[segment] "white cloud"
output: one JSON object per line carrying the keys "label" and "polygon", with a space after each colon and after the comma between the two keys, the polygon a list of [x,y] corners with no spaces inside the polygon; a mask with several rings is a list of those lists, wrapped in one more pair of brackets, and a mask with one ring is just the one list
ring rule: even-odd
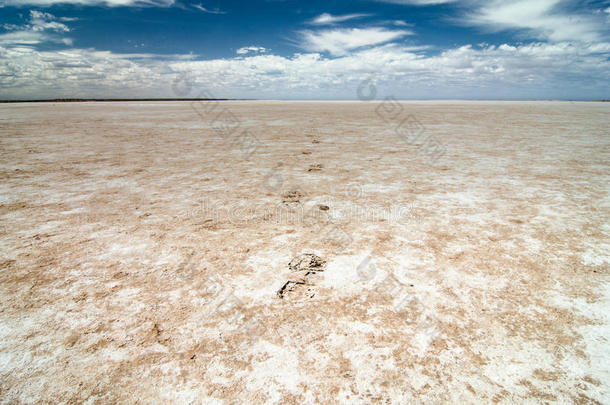
{"label": "white cloud", "polygon": [[[122,56],[106,52],[77,49],[53,52],[47,51],[39,51],[30,47],[18,47],[4,48],[0,47],[0,53],[2,57],[0,63],[0,93],[5,93],[12,88],[19,97],[38,97],[52,94],[56,94],[60,97],[72,94],[79,97],[88,94],[96,94],[103,96],[117,91],[118,86],[125,85],[128,92],[139,91],[142,95],[146,90],[155,86],[163,78],[142,62],[137,63],[128,59],[130,55]],[[139,86],[143,90],[136,90]]]}
{"label": "white cloud", "polygon": [[49,30],[61,32],[69,32],[70,30],[65,24],[57,22],[55,16],[49,13],[32,10],[30,12],[30,26],[33,31],[40,31]]}
{"label": "white cloud", "polygon": [[205,13],[214,14],[225,14],[227,13],[218,9],[209,9],[200,4],[197,5],[191,5],[195,8]]}
{"label": "white cloud", "polygon": [[30,31],[17,31],[1,34],[0,35],[0,45],[10,45],[14,44],[25,45],[33,45],[42,43],[48,41],[48,37],[42,33]]}
{"label": "white cloud", "polygon": [[600,32],[604,31],[603,22],[600,18],[593,15],[577,14],[564,9],[565,2],[561,0],[492,0],[485,3],[473,12],[469,13],[463,20],[469,25],[482,26],[491,31],[497,31],[505,29],[513,29],[524,30],[527,35],[535,38],[553,41],[565,41],[569,40],[588,41],[596,41],[601,39]]}
{"label": "white cloud", "polygon": [[236,52],[237,54],[242,55],[250,53],[264,53],[268,50],[267,49],[263,47],[249,46],[250,47],[245,47],[239,48]]}
{"label": "white cloud", "polygon": [[3,25],[4,30],[11,31],[0,35],[0,44],[5,45],[34,45],[46,42],[50,42],[63,43],[70,46],[72,42],[71,38],[63,37],[58,33],[65,33],[70,31],[69,27],[62,23],[58,22],[56,17],[49,13],[31,10],[29,16],[28,23],[23,25],[9,24]]}
{"label": "white cloud", "polygon": [[336,29],[317,31],[301,31],[302,39],[301,46],[305,49],[312,52],[328,52],[332,55],[338,56],[346,54],[353,50],[367,46],[377,45],[392,41],[407,35],[412,35],[412,31],[402,30],[390,30],[385,28],[375,27],[370,28],[362,28]]}
{"label": "white cloud", "polygon": [[5,6],[50,6],[58,4],[71,4],[91,6],[96,5],[103,5],[112,7],[115,6],[151,6],[168,7],[174,4],[176,0],[0,0],[0,7]]}
{"label": "white cloud", "polygon": [[455,2],[459,0],[375,0],[382,2],[399,4],[410,5],[423,6],[443,4]]}
{"label": "white cloud", "polygon": [[[607,36],[609,30],[607,25],[610,17],[605,19],[597,13],[576,12],[574,7],[569,8],[571,2],[564,0],[376,0],[389,3],[423,6],[450,3],[456,3],[464,9],[469,9],[465,16],[457,20],[469,25],[482,27],[489,31],[514,30],[521,30],[524,37],[559,42],[572,40],[589,42],[598,41]],[[584,6],[579,10],[587,10]],[[608,13],[610,8],[603,10]]]}
{"label": "white cloud", "polygon": [[518,46],[510,45],[474,47],[464,46],[447,50],[437,55],[428,56],[418,48],[389,44],[358,50],[340,57],[325,57],[318,53],[296,54],[290,57],[268,54],[247,55],[233,58],[198,61],[178,56],[168,56],[160,59],[150,55],[120,55],[107,52],[79,49],[58,52],[40,51],[28,46],[0,47],[0,98],[81,97],[171,97],[184,96],[171,93],[171,83],[182,73],[192,78],[194,90],[186,96],[195,97],[198,89],[208,88],[218,97],[253,98],[355,98],[360,80],[373,76],[381,95],[393,95],[398,98],[576,98],[590,97],[605,98],[610,91],[610,43],[602,42],[587,45],[559,42],[555,43],[536,43]]}
{"label": "white cloud", "polygon": [[308,23],[315,25],[325,25],[337,23],[359,18],[370,16],[370,14],[350,14],[334,16],[328,13],[323,13],[312,20]]}
{"label": "white cloud", "polygon": [[594,94],[607,94],[609,90],[610,72],[610,44],[604,43],[583,47],[568,43],[547,44],[537,43],[523,46],[488,46],[482,48],[467,46],[451,49],[434,56],[426,56],[416,49],[390,44],[362,50],[337,58],[326,58],[318,54],[297,54],[290,58],[273,55],[251,56],[242,60],[228,59],[182,62],[169,65],[174,70],[191,74],[201,87],[212,87],[223,96],[239,97],[298,98],[354,98],[359,81],[373,74],[379,86],[385,94],[408,98],[519,97],[564,97],[568,94],[575,98]]}

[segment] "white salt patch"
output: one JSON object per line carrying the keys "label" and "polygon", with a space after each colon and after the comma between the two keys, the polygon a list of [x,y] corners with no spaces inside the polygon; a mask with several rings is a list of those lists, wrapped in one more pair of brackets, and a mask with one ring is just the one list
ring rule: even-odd
{"label": "white salt patch", "polygon": [[435,261],[434,256],[420,248],[409,246],[401,247],[402,254],[393,256],[391,261],[395,265],[393,269],[401,274],[415,273],[420,274],[426,270],[434,267]]}
{"label": "white salt patch", "polygon": [[[224,405],[227,403],[224,401],[216,398],[210,397],[202,399],[203,403],[201,404],[206,405]],[[198,397],[193,400],[194,401],[187,402],[181,402],[184,403],[190,403],[188,404],[196,403],[195,400],[199,399],[198,398]]]}
{"label": "white salt patch", "polygon": [[206,377],[214,384],[222,385],[226,386],[230,384],[232,380],[232,376],[234,372],[218,360],[214,359],[212,362],[207,364],[206,369]]}
{"label": "white salt patch", "polygon": [[6,204],[18,200],[13,196],[9,195],[8,191],[8,187],[0,187],[0,203]]}
{"label": "white salt patch", "polygon": [[140,289],[134,288],[125,288],[115,293],[115,294],[117,298],[122,299],[130,299],[135,296],[138,296],[141,291]]}
{"label": "white salt patch", "polygon": [[131,358],[131,354],[126,350],[114,350],[106,348],[102,350],[102,354],[103,358],[112,361],[123,361]]}
{"label": "white salt patch", "polygon": [[248,374],[246,386],[249,392],[253,392],[262,387],[266,387],[270,403],[280,403],[283,397],[281,390],[286,390],[294,394],[299,394],[301,390],[299,385],[304,379],[298,371],[299,357],[297,353],[284,347],[278,346],[266,341],[259,340],[252,351],[258,355],[265,354],[270,357],[266,360],[252,363],[252,371]]}
{"label": "white salt patch", "polygon": [[336,348],[345,347],[346,341],[347,340],[345,335],[342,334],[332,333],[326,337],[326,342],[330,345],[336,347]]}
{"label": "white salt patch", "polygon": [[362,333],[373,333],[377,330],[376,329],[375,327],[369,324],[358,321],[352,321],[354,322],[349,322],[347,325],[349,329]]}
{"label": "white salt patch", "polygon": [[[562,295],[560,291],[555,291],[551,299],[554,304],[566,309],[575,310],[595,321],[594,324],[581,327],[578,331],[583,337],[582,341],[585,345],[585,352],[589,359],[583,359],[570,351],[562,361],[562,369],[571,371],[574,376],[580,378],[590,375],[603,382],[610,381],[610,369],[608,365],[610,361],[610,283],[605,283],[598,291],[603,295],[597,301],[591,302],[584,298],[571,299]],[[608,393],[604,387],[596,387],[590,386],[591,390],[596,391],[598,400],[608,399]]]}
{"label": "white salt patch", "polygon": [[392,355],[393,347],[372,347],[368,345],[360,345],[354,346],[349,344],[342,347],[350,347],[349,349],[344,351],[344,357],[350,360],[353,370],[355,370],[358,375],[359,379],[375,374],[383,370],[391,371],[396,369],[396,365],[394,361],[394,356]]}
{"label": "white salt patch", "polygon": [[288,264],[292,258],[286,249],[267,249],[247,258],[246,265],[254,271],[254,273],[234,277],[233,285],[234,287],[234,294],[241,299],[249,299],[258,302],[266,302],[275,298],[275,293],[286,282],[289,271]]}
{"label": "white salt patch", "polygon": [[112,257],[116,258],[118,256],[127,257],[131,257],[138,253],[147,252],[151,248],[148,243],[144,242],[145,243],[136,244],[114,243],[107,249],[105,253],[99,255],[100,258],[105,259]]}
{"label": "white salt patch", "polygon": [[583,264],[587,266],[592,265],[599,266],[605,264],[610,264],[610,245],[606,244],[599,244],[595,249],[589,248],[582,254]]}
{"label": "white salt patch", "polygon": [[554,360],[553,355],[544,348],[538,346],[538,343],[525,341],[518,339],[505,340],[503,345],[490,345],[485,347],[485,356],[491,360],[484,366],[482,372],[495,383],[510,391],[521,388],[518,383],[523,379],[529,380],[535,369],[540,368],[541,365],[549,364],[553,364]]}
{"label": "white salt patch", "polygon": [[536,253],[540,252],[543,247],[541,241],[530,236],[525,233],[523,233],[519,235],[519,237],[523,242],[527,248],[528,252]]}
{"label": "white salt patch", "polygon": [[42,233],[46,232],[51,231],[64,226],[64,223],[61,221],[47,221],[37,226],[33,231],[36,233]]}
{"label": "white salt patch", "polygon": [[280,245],[289,243],[290,239],[292,239],[295,237],[289,234],[282,234],[284,235],[279,235],[273,238],[272,241],[276,244]]}
{"label": "white salt patch", "polygon": [[365,194],[369,194],[373,195],[381,193],[392,193],[399,192],[404,185],[401,183],[396,183],[392,184],[367,184],[362,187],[362,189]]}
{"label": "white salt patch", "polygon": [[80,207],[71,210],[63,211],[60,212],[61,215],[69,215],[73,214],[82,213],[88,211],[85,207]]}
{"label": "white salt patch", "polygon": [[337,294],[343,296],[356,294],[362,291],[362,280],[358,274],[358,267],[364,259],[356,256],[340,256],[327,263],[325,271],[322,273],[323,279],[316,283],[320,286],[336,290]]}

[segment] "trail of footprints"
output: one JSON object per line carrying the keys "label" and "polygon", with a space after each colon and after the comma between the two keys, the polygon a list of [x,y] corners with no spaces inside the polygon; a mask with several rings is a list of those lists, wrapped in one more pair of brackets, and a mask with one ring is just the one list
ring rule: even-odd
{"label": "trail of footprints", "polygon": [[[312,299],[315,295],[315,286],[313,282],[317,273],[324,271],[326,262],[317,255],[310,253],[304,253],[295,257],[289,262],[288,267],[292,272],[289,280],[285,282],[282,286],[276,293],[280,299],[290,296],[291,299],[301,299],[299,298]],[[282,194],[282,203],[288,206],[301,204],[301,199],[305,196],[298,190],[292,190]],[[311,172],[322,171],[323,165],[319,163],[315,163],[310,165],[307,171]],[[323,211],[329,210],[329,207],[325,205],[318,205],[318,208]],[[311,151],[303,151],[302,153],[307,155],[311,154]],[[314,138],[311,143],[319,143],[319,140]],[[317,130],[315,134],[320,134]]]}

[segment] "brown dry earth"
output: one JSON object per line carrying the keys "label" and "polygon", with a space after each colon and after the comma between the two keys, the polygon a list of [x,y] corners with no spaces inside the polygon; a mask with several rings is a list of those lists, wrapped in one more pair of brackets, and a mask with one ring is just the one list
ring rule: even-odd
{"label": "brown dry earth", "polygon": [[[610,103],[526,102],[423,102],[389,106],[373,102],[226,102],[220,103],[112,103],[16,104],[0,106],[0,397],[2,403],[263,403],[286,404],[341,403],[610,403],[610,287]],[[447,151],[435,161],[427,145],[434,140]],[[404,116],[409,126],[395,129]]]}

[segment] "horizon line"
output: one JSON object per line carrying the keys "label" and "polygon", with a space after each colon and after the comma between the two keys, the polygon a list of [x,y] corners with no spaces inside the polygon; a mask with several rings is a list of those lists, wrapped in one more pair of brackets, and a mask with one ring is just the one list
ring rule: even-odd
{"label": "horizon line", "polygon": [[[237,98],[53,98],[51,99],[0,99],[0,103],[22,103],[67,102],[136,102],[149,101],[153,102],[160,101],[164,102],[173,101],[274,101],[297,102],[365,102],[376,101],[381,102],[385,99],[362,100],[356,99],[259,99]],[[467,98],[461,99],[447,98],[431,99],[394,99],[394,101],[550,101],[573,102],[610,102],[610,99],[555,99],[551,98],[547,99],[541,98],[508,98],[504,99],[482,98]]]}

